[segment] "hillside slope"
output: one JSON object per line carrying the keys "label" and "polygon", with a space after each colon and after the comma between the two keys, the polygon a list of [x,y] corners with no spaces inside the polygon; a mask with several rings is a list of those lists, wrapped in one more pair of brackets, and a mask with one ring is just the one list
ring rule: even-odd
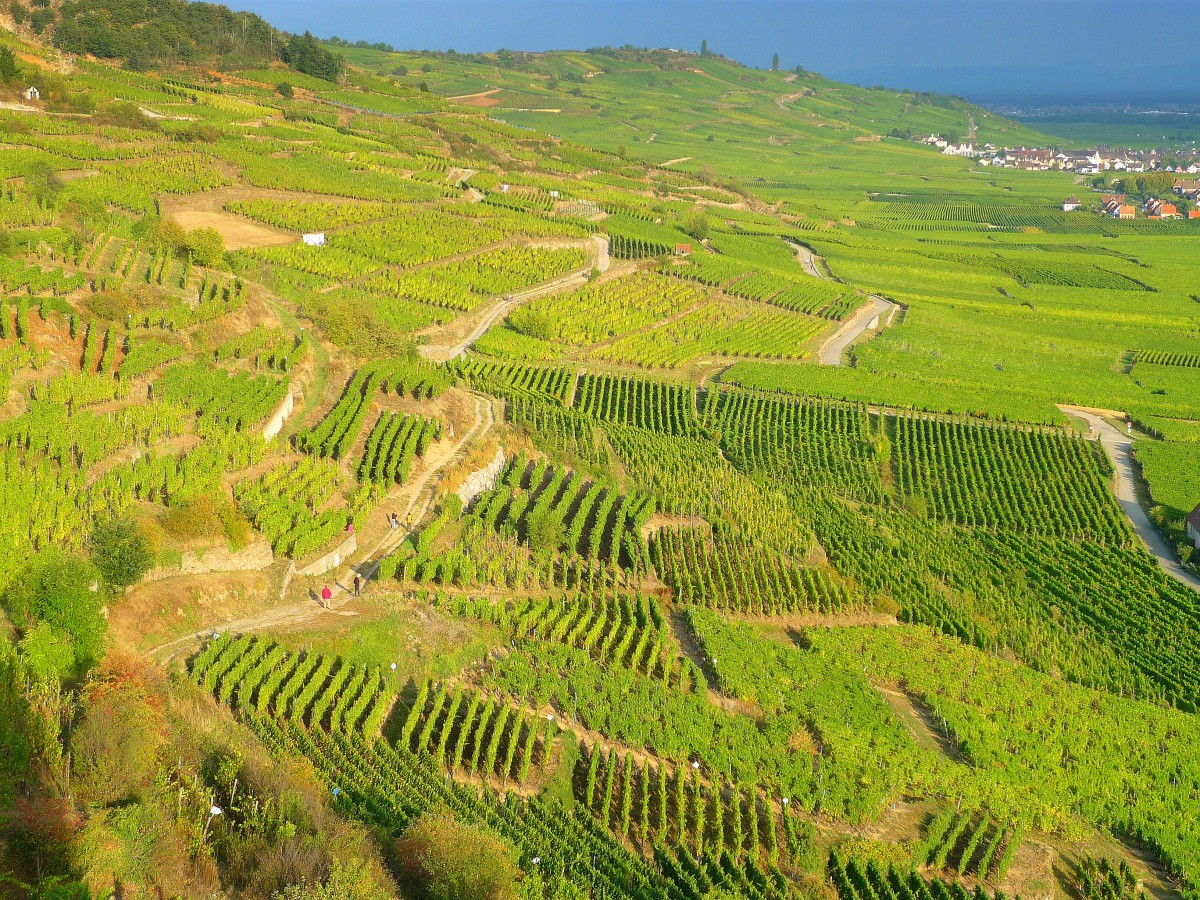
{"label": "hillside slope", "polygon": [[[1099,217],[1089,191],[1065,175],[990,170],[878,132],[876,126],[960,127],[972,108],[743,69],[724,60],[633,51],[553,54],[505,71],[502,90],[470,73],[497,62],[351,48],[344,82],[304,75],[274,59],[223,55],[132,69],[2,33],[0,132],[0,896],[420,900],[432,889],[525,900],[1004,900],[1178,900],[1195,895],[1200,864],[1200,622],[1194,590],[1165,573],[1131,528],[1100,445],[1063,422],[1062,402],[1135,418],[1154,490],[1194,458],[1200,375],[1195,354],[1198,228],[1187,222]],[[1085,211],[1062,212],[1065,192],[1086,194]],[[561,103],[530,114],[496,104]],[[1162,501],[1187,506],[1184,479]]]}

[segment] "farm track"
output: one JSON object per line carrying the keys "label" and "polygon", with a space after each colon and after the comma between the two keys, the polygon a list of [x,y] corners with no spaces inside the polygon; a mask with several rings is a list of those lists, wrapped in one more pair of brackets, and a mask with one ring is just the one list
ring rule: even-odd
{"label": "farm track", "polygon": [[[323,620],[332,626],[358,614],[355,610],[345,608],[354,600],[350,586],[354,574],[359,574],[368,586],[384,557],[401,544],[412,531],[403,527],[395,531],[389,531],[356,563],[347,564],[343,571],[328,578],[334,596],[328,608],[312,599],[281,605],[236,620],[217,622],[152,648],[145,653],[165,665],[215,631],[242,633],[310,625]],[[494,400],[476,394],[476,416],[472,426],[438,464],[430,467],[414,481],[404,487],[394,506],[397,513],[406,520],[410,514],[414,523],[419,524],[432,506],[437,483],[448,468],[463,458],[468,447],[488,433],[495,424]]]}
{"label": "farm track", "polygon": [[820,365],[837,366],[843,365],[843,351],[866,331],[875,328],[878,324],[881,316],[891,310],[884,324],[889,324],[897,306],[890,301],[876,295],[871,295],[867,304],[859,308],[850,319],[846,320],[822,345],[819,352]]}
{"label": "farm track", "polygon": [[1193,590],[1200,592],[1200,579],[1182,568],[1168,544],[1149,518],[1139,499],[1138,492],[1139,481],[1132,459],[1132,440],[1099,415],[1099,411],[1059,404],[1059,409],[1066,414],[1086,421],[1096,433],[1102,447],[1112,463],[1115,475],[1114,492],[1118,503],[1148,550],[1157,560],[1164,573]]}
{"label": "farm track", "polygon": [[[463,356],[471,345],[482,337],[493,325],[502,320],[517,307],[528,300],[565,290],[581,287],[587,283],[587,274],[577,272],[525,290],[498,301],[484,313],[480,320],[467,336],[450,347],[440,347],[435,344],[423,345],[420,349],[424,357],[437,361],[445,361]],[[596,255],[591,267],[603,274],[609,270],[611,263],[607,240],[597,235],[592,238],[596,248]]]}
{"label": "farm track", "polygon": [[[898,305],[878,295],[869,295],[869,303],[861,307],[832,334],[822,344],[818,352],[818,360],[820,365],[839,366],[844,364],[842,357],[845,350],[866,331],[878,327],[882,316],[887,312],[887,317],[882,320],[882,327],[888,327],[893,323]],[[800,244],[793,244],[794,252],[804,271],[812,277],[821,280],[834,280],[821,271],[822,258]]]}

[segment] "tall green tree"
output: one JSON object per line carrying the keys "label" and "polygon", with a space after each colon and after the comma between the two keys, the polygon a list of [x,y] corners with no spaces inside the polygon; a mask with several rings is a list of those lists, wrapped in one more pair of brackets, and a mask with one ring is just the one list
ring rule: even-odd
{"label": "tall green tree", "polygon": [[93,561],[107,584],[117,587],[126,587],[139,581],[153,563],[153,554],[144,535],[135,522],[129,519],[111,519],[97,525],[93,531],[89,545]]}
{"label": "tall green tree", "polygon": [[15,626],[23,632],[31,632],[42,622],[55,632],[68,636],[73,642],[77,669],[86,670],[102,659],[107,626],[103,613],[104,597],[100,590],[101,574],[91,562],[56,548],[46,548],[35,555],[4,592],[2,602]]}
{"label": "tall green tree", "polygon": [[12,50],[6,47],[0,47],[0,83],[8,84],[16,81],[20,74],[20,70],[15,55]]}

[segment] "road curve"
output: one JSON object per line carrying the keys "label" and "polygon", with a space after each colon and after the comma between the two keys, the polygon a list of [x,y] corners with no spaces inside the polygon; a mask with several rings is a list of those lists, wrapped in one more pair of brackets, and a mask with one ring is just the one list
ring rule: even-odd
{"label": "road curve", "polygon": [[[568,288],[578,287],[587,283],[587,274],[575,273],[515,294],[498,301],[483,316],[477,325],[463,340],[448,348],[441,348],[431,345],[423,345],[419,350],[425,357],[439,362],[457,358],[464,355],[469,347],[478,340],[497,322],[503,319],[514,309],[525,301]],[[608,239],[601,235],[593,235],[592,239],[596,246],[596,254],[592,268],[602,274],[610,268],[611,262]]]}
{"label": "road curve", "polygon": [[1185,570],[1178,562],[1173,551],[1149,518],[1137,497],[1137,478],[1132,459],[1132,439],[1093,411],[1066,405],[1059,405],[1059,409],[1066,414],[1086,421],[1098,436],[1102,446],[1112,463],[1115,473],[1114,491],[1117,501],[1150,553],[1154,556],[1165,574],[1200,593],[1200,579]]}
{"label": "road curve", "polygon": [[845,321],[822,345],[819,352],[819,361],[821,365],[838,366],[843,364],[843,354],[846,348],[865,331],[876,326],[880,317],[886,313],[890,316],[896,307],[894,303],[876,295],[871,295],[868,299],[868,303],[860,307],[851,318]]}
{"label": "road curve", "polygon": [[[899,306],[877,295],[870,295],[868,303],[861,307],[832,334],[825,341],[818,352],[818,361],[821,365],[838,366],[843,364],[842,356],[845,349],[865,331],[876,326],[881,316],[888,314],[884,324],[888,325]],[[815,279],[830,280],[821,270],[822,257],[817,256],[807,247],[797,242],[789,241],[797,259],[806,273]]]}

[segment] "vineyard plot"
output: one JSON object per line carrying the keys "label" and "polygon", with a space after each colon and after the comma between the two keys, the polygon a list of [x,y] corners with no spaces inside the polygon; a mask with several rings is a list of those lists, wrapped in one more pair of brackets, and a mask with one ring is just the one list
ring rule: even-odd
{"label": "vineyard plot", "polygon": [[646,550],[640,529],[656,509],[653,497],[621,494],[613,484],[585,479],[577,472],[548,466],[545,462],[531,463],[519,459],[511,464],[495,489],[478,497],[473,507],[473,514],[489,528],[510,529],[520,541],[542,550],[560,550],[586,557],[617,561],[624,567],[645,566]]}
{"label": "vineyard plot", "polygon": [[1122,547],[1129,541],[1130,530],[1106,483],[1107,464],[1095,447],[1066,432],[899,414],[892,419],[895,449],[894,469],[898,491],[911,506],[922,507],[932,519],[974,527],[1089,540]]}

